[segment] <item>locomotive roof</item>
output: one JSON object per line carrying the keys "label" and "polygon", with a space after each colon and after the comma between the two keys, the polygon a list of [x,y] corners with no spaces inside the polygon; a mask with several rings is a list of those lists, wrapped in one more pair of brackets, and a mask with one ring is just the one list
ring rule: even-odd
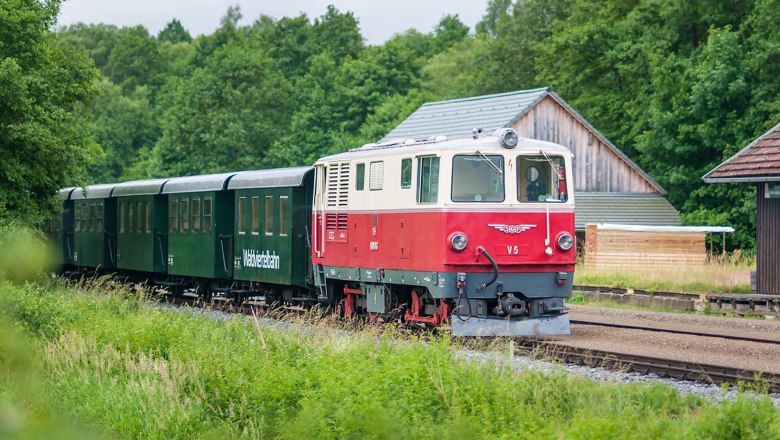
{"label": "locomotive roof", "polygon": [[69,188],[64,188],[59,190],[57,194],[57,198],[60,200],[67,200],[70,198],[71,194],[76,187],[67,187]]}
{"label": "locomotive roof", "polygon": [[[440,140],[426,140],[422,141],[410,140],[395,140],[379,144],[370,144],[345,152],[323,157],[318,161],[331,161],[346,160],[400,154],[409,154],[430,153],[440,150],[456,151],[460,150],[472,152],[476,149],[507,150],[501,146],[496,136],[484,136],[476,139],[469,137]],[[566,148],[558,144],[520,137],[517,147],[508,151],[525,152],[530,152],[542,150],[547,151],[570,151]]]}
{"label": "locomotive roof", "polygon": [[85,188],[76,188],[73,192],[70,197],[73,200],[90,199],[107,198],[112,195],[112,191],[117,184],[97,184],[93,185],[90,185]]}
{"label": "locomotive roof", "polygon": [[206,191],[220,191],[226,189],[226,186],[231,177],[236,176],[236,172],[191,176],[175,178],[168,180],[164,185],[162,189],[162,194],[177,193],[197,192]]}
{"label": "locomotive roof", "polygon": [[116,185],[112,194],[114,196],[152,195],[160,194],[162,187],[169,179],[152,179],[148,180],[140,180],[121,183]]}
{"label": "locomotive roof", "polygon": [[314,169],[311,167],[299,167],[295,168],[283,168],[266,170],[246,171],[237,173],[228,183],[228,189],[259,188],[284,187],[297,187],[302,186],[304,178]]}

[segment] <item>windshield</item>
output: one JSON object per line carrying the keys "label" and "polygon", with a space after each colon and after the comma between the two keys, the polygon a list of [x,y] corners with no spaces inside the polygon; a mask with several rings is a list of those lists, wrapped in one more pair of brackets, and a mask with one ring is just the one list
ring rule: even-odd
{"label": "windshield", "polygon": [[452,192],[452,202],[500,202],[504,200],[504,158],[499,155],[487,155],[479,153],[472,155],[456,155],[453,159]]}
{"label": "windshield", "polygon": [[565,202],[568,198],[567,183],[563,157],[541,153],[540,155],[518,156],[517,163],[518,202]]}

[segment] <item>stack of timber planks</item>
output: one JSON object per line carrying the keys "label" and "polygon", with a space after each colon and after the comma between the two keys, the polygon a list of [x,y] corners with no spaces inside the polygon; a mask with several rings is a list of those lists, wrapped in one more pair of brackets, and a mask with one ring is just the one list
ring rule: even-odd
{"label": "stack of timber planks", "polygon": [[706,233],[697,231],[620,230],[601,228],[596,224],[586,224],[586,233],[584,259],[585,267],[597,270],[643,269],[689,268],[705,266],[707,262]]}

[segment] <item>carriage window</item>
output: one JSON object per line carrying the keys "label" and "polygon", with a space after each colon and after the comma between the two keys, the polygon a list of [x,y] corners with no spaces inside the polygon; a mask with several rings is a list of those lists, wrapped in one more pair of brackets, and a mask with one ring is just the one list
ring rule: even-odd
{"label": "carriage window", "polygon": [[119,223],[120,223],[119,230],[120,234],[125,232],[126,224],[126,206],[125,202],[121,202],[120,205]]}
{"label": "carriage window", "polygon": [[181,233],[187,233],[189,229],[188,224],[188,200],[185,199],[180,201],[180,213],[179,211],[180,219],[180,229]]}
{"label": "carriage window", "polygon": [[89,206],[88,204],[84,204],[83,206],[82,204],[82,230],[87,231],[89,230],[90,223],[89,212]]}
{"label": "carriage window", "polygon": [[408,158],[406,159],[402,159],[401,166],[401,188],[406,189],[411,187],[412,173],[412,160]]}
{"label": "carriage window", "polygon": [[144,203],[139,201],[136,205],[136,214],[137,218],[136,227],[136,233],[144,233]]}
{"label": "carriage window", "polygon": [[151,201],[147,201],[146,204],[146,233],[151,233],[152,225],[151,218],[151,214],[152,208]]}
{"label": "carriage window", "polygon": [[496,155],[472,154],[474,155],[456,155],[453,159],[452,184],[452,192],[451,196],[453,202],[500,202],[504,200],[504,156]]}
{"label": "carriage window", "polygon": [[203,233],[207,234],[211,233],[212,225],[212,200],[209,196],[203,199]]}
{"label": "carriage window", "polygon": [[356,165],[356,191],[363,191],[365,184],[365,163],[360,163]]}
{"label": "carriage window", "polygon": [[541,154],[530,156],[518,156],[517,163],[518,201],[525,202],[565,202],[568,198],[568,194],[564,162],[563,157],[559,156]]}
{"label": "carriage window", "polygon": [[172,198],[169,203],[169,233],[176,233],[178,229],[178,201]]}
{"label": "carriage window", "polygon": [[384,165],[382,160],[377,162],[371,162],[369,172],[370,173],[369,180],[369,189],[373,191],[376,190],[382,190],[383,186],[383,175]]}
{"label": "carriage window", "polygon": [[103,203],[98,203],[96,206],[96,227],[97,231],[103,231],[104,227],[103,226],[103,210],[104,206]]}
{"label": "carriage window", "polygon": [[251,202],[252,203],[251,208],[252,232],[252,234],[259,234],[259,225],[260,221],[259,214],[259,197],[252,197]]}
{"label": "carriage window", "polygon": [[417,200],[417,203],[437,203],[438,197],[438,185],[439,161],[438,157],[428,156],[430,157],[422,157],[418,158]]}
{"label": "carriage window", "polygon": [[75,231],[80,231],[81,229],[81,221],[80,208],[76,206],[75,213]]}
{"label": "carriage window", "polygon": [[135,220],[134,211],[134,207],[135,203],[131,202],[128,202],[128,225],[127,232],[131,234],[134,230],[134,218]]}
{"label": "carriage window", "polygon": [[191,208],[191,229],[192,233],[199,233],[200,231],[200,198],[193,198]]}
{"label": "carriage window", "polygon": [[265,235],[273,235],[273,196],[265,196]]}
{"label": "carriage window", "polygon": [[280,196],[280,213],[279,217],[280,221],[279,232],[280,236],[288,236],[288,216],[287,212],[288,208],[288,196]]}
{"label": "carriage window", "polygon": [[96,216],[96,211],[95,204],[90,204],[88,210],[89,214],[89,228],[90,232],[95,230]]}
{"label": "carriage window", "polygon": [[245,234],[246,232],[245,224],[246,202],[246,197],[240,197],[238,205],[238,234]]}

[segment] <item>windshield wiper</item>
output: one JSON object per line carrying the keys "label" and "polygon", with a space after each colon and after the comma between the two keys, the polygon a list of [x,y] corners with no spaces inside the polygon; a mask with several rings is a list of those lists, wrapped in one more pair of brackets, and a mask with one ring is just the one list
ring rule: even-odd
{"label": "windshield wiper", "polygon": [[497,174],[502,175],[503,173],[501,169],[497,166],[486,156],[481,152],[477,150],[476,153],[494,170]]}

